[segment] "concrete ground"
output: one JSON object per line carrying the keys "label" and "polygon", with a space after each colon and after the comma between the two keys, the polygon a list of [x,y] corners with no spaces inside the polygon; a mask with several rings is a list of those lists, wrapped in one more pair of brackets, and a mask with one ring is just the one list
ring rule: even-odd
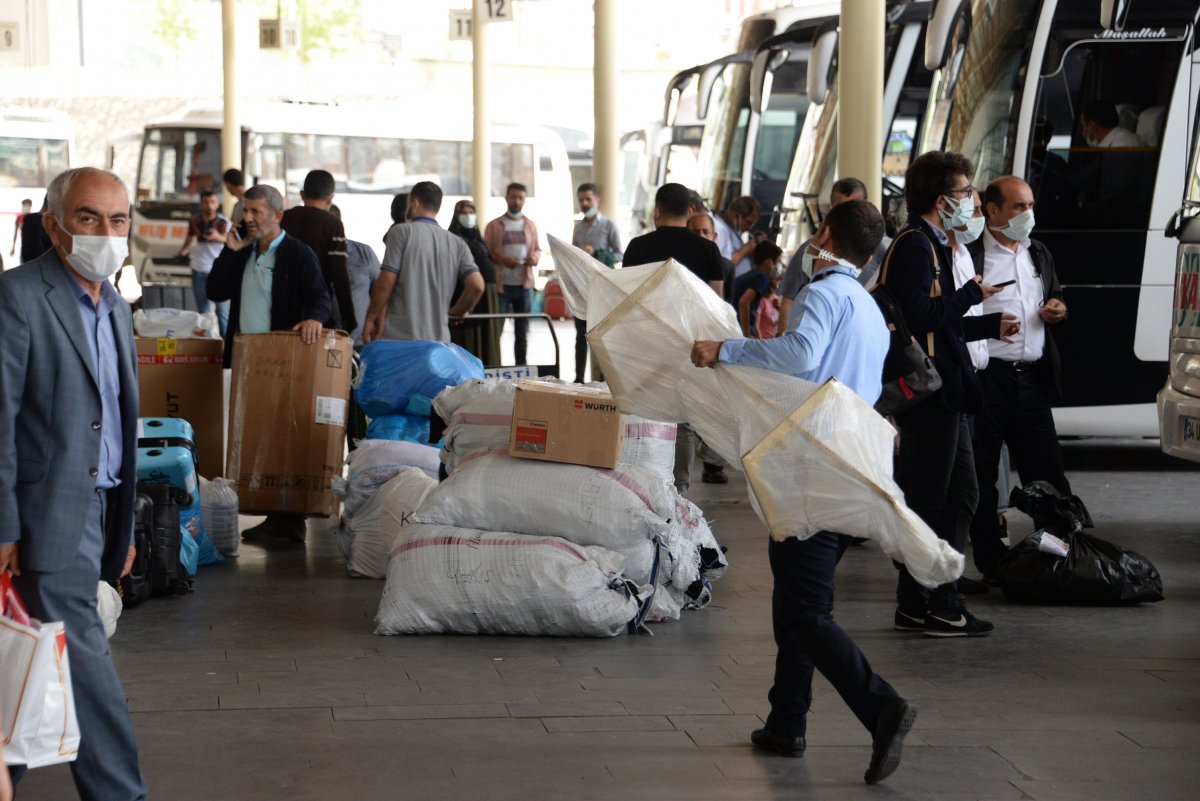
{"label": "concrete ground", "polygon": [[[1167,601],[1134,609],[1056,608],[1009,605],[995,592],[973,602],[972,609],[998,627],[991,638],[946,641],[891,631],[895,571],[874,545],[852,548],[840,566],[836,616],[861,644],[878,671],[921,708],[900,770],[882,786],[862,785],[871,740],[822,678],[817,681],[806,756],[796,760],[760,755],[749,748],[748,735],[765,717],[774,656],[769,610],[771,585],[763,529],[750,510],[740,475],[724,488],[696,484],[693,493],[729,550],[730,568],[709,608],[654,627],[654,637],[622,636],[609,640],[465,637],[378,637],[371,629],[383,582],[347,578],[330,534],[314,521],[307,546],[242,547],[240,557],[224,566],[203,568],[191,596],[153,601],[124,615],[111,645],[127,690],[152,799],[315,799],[820,799],[1059,799],[1195,799],[1200,783],[1200,525],[1196,513],[1197,474],[1156,456],[1152,446],[1106,448],[1067,444],[1075,487],[1092,508],[1099,534],[1153,558],[1165,580]],[[74,798],[68,767],[33,770],[19,789],[21,801]],[[1014,516],[1013,531],[1028,531],[1028,520]]]}

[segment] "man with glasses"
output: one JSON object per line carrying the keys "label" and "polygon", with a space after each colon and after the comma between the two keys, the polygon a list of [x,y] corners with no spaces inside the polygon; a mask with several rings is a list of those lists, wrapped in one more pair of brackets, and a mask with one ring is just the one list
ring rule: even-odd
{"label": "man with glasses", "polygon": [[[968,417],[981,407],[981,390],[966,345],[969,340],[1007,337],[1019,330],[1019,324],[999,313],[963,318],[966,310],[1001,290],[983,283],[979,277],[956,289],[948,230],[962,227],[974,215],[973,164],[958,153],[929,152],[914,160],[905,174],[905,192],[910,221],[894,240],[881,269],[879,282],[892,292],[912,333],[931,358],[942,380],[942,388],[929,398],[894,416],[901,435],[896,475],[908,504],[941,538],[963,553],[979,496]],[[994,625],[969,613],[955,581],[929,590],[922,586],[900,564],[894,629],[937,637],[986,636]]]}

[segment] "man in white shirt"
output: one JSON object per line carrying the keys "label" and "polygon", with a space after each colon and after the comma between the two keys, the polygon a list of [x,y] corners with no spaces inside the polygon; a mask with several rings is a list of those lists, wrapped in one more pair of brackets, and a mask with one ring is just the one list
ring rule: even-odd
{"label": "man in white shirt", "polygon": [[984,300],[981,313],[1014,313],[1021,323],[1020,331],[1006,340],[988,340],[988,363],[978,374],[983,392],[983,408],[976,418],[973,446],[980,497],[971,532],[976,567],[988,578],[993,577],[999,557],[1004,553],[997,515],[996,481],[1001,445],[1006,443],[1023,485],[1036,480],[1050,481],[1064,496],[1072,493],[1065,472],[1050,402],[1059,391],[1060,375],[1058,352],[1048,327],[1062,324],[1067,313],[1051,255],[1042,243],[1028,237],[1034,225],[1034,193],[1026,182],[1010,175],[992,181],[982,195],[987,228],[970,249],[975,272],[992,286],[1012,285],[1009,289]]}
{"label": "man in white shirt", "polygon": [[717,237],[717,244],[722,256],[734,263],[734,278],[751,270],[751,256],[758,242],[766,238],[766,233],[762,231],[756,232],[744,243],[742,238],[743,234],[751,231],[760,217],[760,207],[756,199],[749,196],[742,196],[733,200],[725,210],[713,216]]}
{"label": "man in white shirt", "polygon": [[1081,114],[1081,129],[1088,146],[1096,148],[1143,148],[1149,145],[1134,132],[1120,126],[1118,113],[1113,103],[1105,100],[1094,100],[1085,107]]}

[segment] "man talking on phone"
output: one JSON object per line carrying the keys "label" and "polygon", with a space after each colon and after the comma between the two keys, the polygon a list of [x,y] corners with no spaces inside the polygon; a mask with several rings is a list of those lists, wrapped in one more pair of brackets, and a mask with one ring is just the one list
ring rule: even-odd
{"label": "man talking on phone", "polygon": [[1029,237],[1035,225],[1033,192],[1021,178],[1006,175],[991,182],[981,196],[987,224],[981,237],[968,246],[976,272],[986,284],[999,287],[1011,283],[1008,289],[983,300],[982,313],[1014,314],[1021,323],[1019,331],[1004,340],[988,339],[988,366],[978,373],[984,400],[976,419],[973,444],[980,499],[971,529],[975,565],[987,579],[991,579],[1005,550],[997,510],[996,480],[1002,442],[1007,444],[1022,485],[1037,480],[1049,481],[1061,494],[1071,495],[1050,404],[1061,392],[1060,360],[1053,333],[1065,321],[1067,310],[1051,253],[1042,243]]}

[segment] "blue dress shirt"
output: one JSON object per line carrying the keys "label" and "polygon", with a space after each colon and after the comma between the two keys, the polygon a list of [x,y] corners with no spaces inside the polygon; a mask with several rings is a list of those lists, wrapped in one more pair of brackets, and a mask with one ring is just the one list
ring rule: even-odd
{"label": "blue dress shirt", "polygon": [[836,377],[872,406],[881,394],[883,363],[889,347],[890,337],[883,317],[875,301],[859,283],[852,268],[834,264],[818,271],[812,282],[801,291],[787,332],[779,338],[766,340],[747,339],[729,340],[722,344],[718,361],[768,369],[817,383]]}
{"label": "blue dress shirt", "polygon": [[99,386],[102,410],[100,451],[97,466],[96,489],[115,488],[120,482],[120,472],[123,458],[122,427],[119,402],[120,394],[120,382],[118,370],[119,354],[116,346],[112,314],[118,303],[123,302],[109,281],[102,281],[99,303],[94,303],[87,290],[71,275],[72,284],[77,288],[78,307]]}

